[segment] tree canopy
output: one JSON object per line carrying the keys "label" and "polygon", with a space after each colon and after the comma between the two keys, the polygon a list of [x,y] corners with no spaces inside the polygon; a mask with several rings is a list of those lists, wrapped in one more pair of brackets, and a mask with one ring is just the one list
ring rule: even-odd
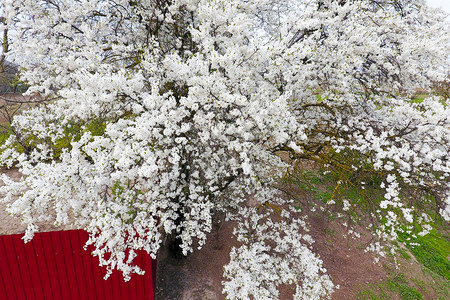
{"label": "tree canopy", "polygon": [[[384,200],[371,204],[365,213],[379,220],[381,238],[395,238],[397,230],[430,221],[425,211],[431,208],[446,220],[450,220],[450,100],[431,95],[420,102],[410,101],[416,87],[426,88],[447,78],[449,35],[443,12],[428,8],[423,0],[255,0],[241,1],[219,0],[42,0],[3,0],[2,14],[10,35],[10,54],[21,67],[21,79],[29,85],[28,94],[40,94],[39,103],[14,118],[12,135],[2,147],[0,161],[7,167],[17,166],[24,176],[18,183],[3,176],[5,201],[18,197],[8,209],[28,223],[27,240],[38,230],[36,222],[52,219],[57,223],[68,223],[71,215],[77,225],[87,230],[101,264],[121,270],[126,278],[133,272],[143,272],[132,263],[136,250],[143,249],[155,257],[164,237],[172,235],[184,255],[207,242],[206,235],[211,229],[213,215],[220,212],[239,223],[236,234],[242,246],[232,250],[230,264],[225,267],[224,290],[230,299],[272,299],[278,296],[277,286],[284,283],[296,285],[296,299],[317,299],[332,293],[333,284],[309,246],[312,241],[300,211],[278,193],[277,182],[291,167],[277,155],[284,151],[294,160],[313,161],[339,176],[341,185],[348,183],[363,185],[370,180],[384,191]],[[272,221],[269,211],[246,205],[249,194],[262,205],[283,207],[281,221]],[[350,209],[345,200],[331,201],[344,212]]]}

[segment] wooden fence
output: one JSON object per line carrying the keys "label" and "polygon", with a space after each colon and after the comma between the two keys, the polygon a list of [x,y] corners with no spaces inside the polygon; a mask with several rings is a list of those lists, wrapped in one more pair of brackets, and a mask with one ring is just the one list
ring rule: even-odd
{"label": "wooden fence", "polygon": [[36,234],[31,242],[24,244],[21,234],[0,236],[0,300],[59,300],[64,299],[85,300],[126,300],[154,300],[154,287],[156,272],[156,261],[152,260],[146,252],[140,252],[136,260],[137,265],[146,270],[145,275],[133,275],[130,281],[124,282],[121,274],[115,270],[108,280],[102,279],[107,270],[98,266],[98,258],[91,255],[92,247],[86,251],[82,249],[89,236],[84,230],[73,230],[69,231],[56,231]]}

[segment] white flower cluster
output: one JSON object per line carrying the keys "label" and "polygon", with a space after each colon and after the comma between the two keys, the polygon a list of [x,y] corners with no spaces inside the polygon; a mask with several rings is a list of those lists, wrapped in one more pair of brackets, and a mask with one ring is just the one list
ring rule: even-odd
{"label": "white flower cluster", "polygon": [[[444,218],[449,219],[450,211],[450,123],[449,100],[430,97],[418,104],[411,103],[409,97],[415,87],[444,79],[448,68],[448,33],[445,28],[443,13],[427,8],[423,0],[348,0],[255,0],[245,1],[211,0],[136,1],[120,0],[6,0],[1,3],[1,12],[10,37],[10,55],[22,68],[21,78],[30,85],[28,93],[37,95],[38,103],[13,120],[11,136],[1,148],[0,161],[5,167],[17,166],[24,176],[19,183],[3,178],[6,185],[1,188],[7,200],[19,197],[8,209],[28,224],[27,240],[38,230],[36,222],[52,219],[57,223],[67,223],[72,215],[77,226],[86,228],[102,264],[123,271],[126,279],[132,272],[142,272],[133,265],[134,250],[143,249],[155,256],[165,236],[175,236],[184,254],[205,243],[215,211],[224,211],[230,217],[244,206],[247,194],[264,194],[288,166],[275,153],[287,150],[293,158],[314,160],[332,168],[340,165],[340,159],[349,153],[359,153],[351,168],[356,172],[372,169],[384,179],[385,199],[380,205],[383,212],[401,208],[405,219],[411,222],[414,210],[401,196],[406,185],[424,192],[415,201],[428,202],[425,192],[432,195]],[[302,280],[296,295],[303,299],[320,297],[331,290],[329,279],[322,274],[320,262],[296,236],[297,221],[269,224],[274,230],[272,241],[279,244],[269,249],[283,255],[283,261],[269,255],[262,231],[255,242],[234,250],[228,273],[246,280],[226,283],[226,292],[241,298],[245,289],[256,295],[275,295],[274,285]],[[250,279],[253,271],[266,280],[259,293]],[[269,267],[277,271],[274,276],[262,272]],[[253,261],[263,264],[253,266],[246,260],[253,255]],[[271,193],[259,201],[272,201]],[[285,228],[285,236],[274,233]]]}
{"label": "white flower cluster", "polygon": [[269,211],[258,213],[257,209],[244,209],[241,215],[250,217],[244,219],[235,231],[238,241],[243,243],[241,247],[231,249],[231,262],[225,266],[224,276],[229,280],[224,282],[223,292],[227,294],[229,299],[276,299],[280,296],[278,289],[282,284],[295,286],[295,291],[294,299],[310,300],[323,298],[333,291],[334,286],[326,272],[321,260],[308,246],[313,242],[311,236],[300,231],[308,231],[304,220],[293,218],[287,210],[282,212],[282,220],[274,222]]}

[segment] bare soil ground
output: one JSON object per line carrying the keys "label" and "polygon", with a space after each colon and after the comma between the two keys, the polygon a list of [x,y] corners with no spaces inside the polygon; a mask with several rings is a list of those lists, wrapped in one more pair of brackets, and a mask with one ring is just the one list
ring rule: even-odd
{"label": "bare soil ground", "polygon": [[[10,216],[6,209],[7,203],[0,202],[0,235],[15,234],[23,233],[26,229],[26,226],[21,223],[20,219]],[[2,174],[6,174],[15,180],[20,180],[21,175],[16,169],[8,170],[5,169],[0,171]],[[3,185],[3,183],[0,179],[0,184]]]}
{"label": "bare soil ground", "polygon": [[[229,262],[229,255],[230,249],[238,244],[232,233],[235,224],[228,223],[214,225],[213,231],[209,234],[207,244],[199,251],[193,253],[182,259],[176,259],[168,255],[167,247],[163,247],[159,255],[158,266],[156,300],[215,300],[224,299],[226,295],[222,294],[223,266]],[[354,239],[347,233],[348,229],[339,222],[331,222],[320,210],[315,212],[309,212],[310,234],[316,241],[313,245],[313,250],[320,255],[333,283],[340,286],[332,295],[331,299],[336,300],[357,299],[357,292],[359,288],[368,284],[375,284],[387,278],[389,272],[382,266],[383,260],[375,264],[373,253],[368,253],[364,251],[371,238],[369,234],[358,239]],[[280,299],[292,299],[293,289],[285,286],[280,288]],[[291,190],[291,192],[301,194],[300,190]],[[302,197],[309,197],[309,195],[302,193]],[[359,230],[364,233],[363,229]],[[392,299],[396,299],[394,295]]]}
{"label": "bare soil ground", "polygon": [[[232,234],[234,224],[225,223],[221,226],[216,226],[208,238],[208,242],[202,250],[193,253],[182,259],[174,259],[168,255],[166,248],[162,248],[158,261],[157,288],[157,300],[212,300],[225,299],[225,295],[221,293],[223,279],[222,275],[223,271],[222,267],[229,262],[229,253],[232,246],[236,247],[237,243]],[[367,239],[355,240],[345,235],[346,231],[345,227],[339,224],[327,225],[321,217],[310,218],[311,228],[311,234],[316,240],[313,247],[323,260],[325,266],[335,285],[341,286],[332,294],[332,300],[356,299],[356,293],[357,289],[369,283],[375,284],[382,280],[386,279],[388,275],[381,263],[375,264],[373,254],[364,252],[361,246],[361,240],[367,243]],[[281,292],[282,299],[288,299],[290,292],[289,287],[284,287]],[[333,232],[331,236],[326,232]]]}
{"label": "bare soil ground", "polygon": [[[412,259],[408,261],[398,257],[399,265],[395,265],[392,258],[383,258],[365,250],[372,240],[372,234],[361,226],[352,223],[354,229],[362,235],[357,239],[348,232],[349,228],[345,225],[351,221],[342,219],[330,219],[326,212],[319,209],[306,211],[309,219],[310,233],[315,241],[312,248],[321,258],[334,284],[339,286],[330,297],[334,300],[368,299],[362,298],[360,293],[365,290],[381,286],[385,287],[387,282],[396,275],[407,274],[407,280],[414,280],[422,282],[425,287],[417,289],[422,293],[425,300],[436,299],[435,280],[424,272],[423,266],[411,255]],[[222,294],[223,266],[229,262],[229,253],[231,248],[238,245],[232,233],[235,224],[226,223],[214,227],[204,248],[191,254],[187,257],[180,260],[169,256],[166,248],[162,247],[159,257],[158,266],[156,300],[212,300],[225,299],[226,295]],[[308,209],[307,203],[314,202],[311,194],[297,187],[289,186],[286,191]],[[289,287],[280,287],[280,300],[292,299],[293,289]],[[402,296],[397,292],[385,288],[383,299],[399,300]],[[305,169],[314,169],[314,165],[306,165]],[[327,186],[320,186],[321,192],[325,191]],[[380,260],[375,264],[375,257]]]}
{"label": "bare soil ground", "polygon": [[26,109],[31,106],[30,102],[36,97],[29,96],[24,96],[19,93],[0,93],[0,124],[3,125],[10,124],[13,116],[21,111]]}
{"label": "bare soil ground", "polygon": [[229,262],[229,254],[231,247],[238,245],[232,233],[235,224],[231,223],[219,223],[214,226],[213,231],[209,234],[207,243],[202,249],[182,259],[175,259],[170,256],[165,246],[161,248],[158,258],[156,293],[156,299],[179,300],[189,299],[210,300],[224,299],[224,295],[221,293],[222,287],[221,283],[223,279],[222,275],[223,271],[223,266]]}
{"label": "bare soil ground", "polygon": [[[0,202],[0,235],[20,234],[25,232],[27,226],[23,224],[19,218],[11,216],[6,210],[8,203]],[[70,225],[60,226],[55,226],[50,222],[48,223],[39,223],[38,225],[41,233],[42,232],[61,230],[66,230],[73,229]],[[0,174],[6,174],[14,180],[20,180],[21,176],[17,169],[0,169]],[[0,185],[3,185],[3,183],[0,178]]]}

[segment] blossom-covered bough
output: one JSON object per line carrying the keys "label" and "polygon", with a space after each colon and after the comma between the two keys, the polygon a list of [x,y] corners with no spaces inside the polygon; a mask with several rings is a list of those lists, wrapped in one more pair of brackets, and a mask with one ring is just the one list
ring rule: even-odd
{"label": "blossom-covered bough", "polygon": [[[371,179],[385,191],[384,200],[370,203],[368,212],[384,226],[385,237],[394,237],[401,224],[430,220],[421,213],[432,207],[446,220],[450,219],[450,111],[448,98],[430,97],[419,103],[410,101],[414,89],[447,79],[449,38],[442,12],[428,8],[422,0],[283,0],[233,0],[114,0],[3,0],[2,14],[9,29],[11,55],[22,67],[22,79],[30,85],[28,93],[39,95],[40,104],[15,117],[12,127],[14,133],[2,147],[1,160],[6,167],[16,166],[24,176],[18,183],[3,176],[5,201],[18,197],[9,208],[10,212],[21,217],[28,226],[25,239],[29,240],[38,229],[36,222],[53,219],[58,224],[68,223],[71,215],[77,226],[87,229],[101,264],[121,270],[127,279],[132,272],[143,273],[133,262],[136,250],[143,249],[155,257],[164,237],[172,236],[173,243],[184,255],[205,243],[215,213],[221,212],[238,221],[237,236],[242,246],[232,250],[230,263],[225,268],[224,290],[230,299],[272,299],[277,297],[279,284],[294,284],[296,299],[317,299],[331,294],[333,285],[320,260],[308,246],[312,241],[303,218],[276,192],[276,182],[290,167],[276,154],[285,150],[293,160],[312,160],[339,176],[339,185]],[[247,207],[246,200],[250,194],[262,204],[258,209]],[[283,213],[272,221],[269,207],[283,207]]]}

